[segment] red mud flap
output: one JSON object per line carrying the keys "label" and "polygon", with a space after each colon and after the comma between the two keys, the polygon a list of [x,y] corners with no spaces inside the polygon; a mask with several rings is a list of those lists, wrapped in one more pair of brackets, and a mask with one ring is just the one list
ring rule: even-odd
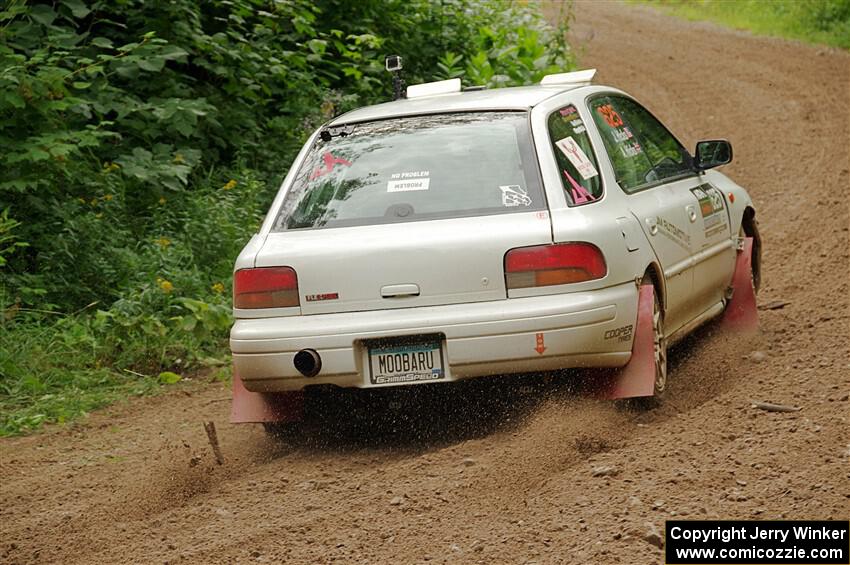
{"label": "red mud flap", "polygon": [[298,391],[279,393],[261,393],[251,392],[246,389],[238,374],[234,370],[232,394],[231,423],[291,422],[301,420],[303,412],[303,391]]}
{"label": "red mud flap", "polygon": [[640,286],[636,326],[631,359],[625,366],[615,371],[599,389],[598,396],[604,399],[614,399],[653,396],[654,392],[656,371],[655,366],[654,340],[652,323],[653,309],[653,286],[648,284]]}
{"label": "red mud flap", "polygon": [[756,332],[758,328],[758,316],[755,295],[752,282],[752,266],[753,238],[748,237],[743,239],[743,248],[738,252],[735,269],[731,283],[732,295],[721,322],[721,328],[728,331],[751,333]]}

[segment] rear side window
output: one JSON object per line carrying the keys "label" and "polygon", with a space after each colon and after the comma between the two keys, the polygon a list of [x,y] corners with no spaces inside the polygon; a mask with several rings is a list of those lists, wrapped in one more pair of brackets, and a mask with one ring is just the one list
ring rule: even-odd
{"label": "rear side window", "polygon": [[666,128],[644,108],[631,99],[618,96],[605,96],[591,100],[593,118],[600,132],[619,184],[627,192],[633,192],[649,185],[693,173],[689,154]]}
{"label": "rear side window", "polygon": [[558,166],[562,183],[570,206],[592,202],[602,197],[602,184],[593,150],[584,124],[575,106],[569,105],[550,114],[547,123],[552,147]]}
{"label": "rear side window", "polygon": [[532,150],[527,112],[478,112],[405,117],[352,125],[330,132],[338,135],[327,141],[319,139],[311,149],[286,196],[275,226],[275,230],[325,228],[413,221],[540,210],[546,207]]}

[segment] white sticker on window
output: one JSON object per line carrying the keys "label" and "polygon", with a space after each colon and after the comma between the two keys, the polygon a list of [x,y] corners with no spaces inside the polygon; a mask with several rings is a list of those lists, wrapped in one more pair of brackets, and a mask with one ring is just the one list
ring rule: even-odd
{"label": "white sticker on window", "polygon": [[532,200],[528,195],[525,189],[518,185],[506,185],[499,187],[502,192],[502,200],[503,206],[508,207],[527,206],[531,205]]}
{"label": "white sticker on window", "polygon": [[422,170],[420,171],[407,171],[399,173],[392,173],[390,178],[394,180],[425,177],[430,177],[430,171],[426,170]]}
{"label": "white sticker on window", "polygon": [[629,128],[624,126],[622,129],[615,129],[609,130],[614,140],[619,143],[623,143],[627,141],[633,137],[633,135],[629,129]]}
{"label": "white sticker on window", "polygon": [[619,145],[620,150],[624,157],[634,157],[642,152],[642,149],[640,145],[636,140],[632,144],[623,144]]}
{"label": "white sticker on window", "polygon": [[569,136],[555,142],[556,145],[569,160],[579,173],[584,180],[597,176],[598,172],[595,168],[593,164],[578,144],[573,138]]}
{"label": "white sticker on window", "polygon": [[394,192],[422,191],[429,190],[430,178],[413,178],[415,179],[395,180],[390,180],[387,184],[387,192],[393,193]]}

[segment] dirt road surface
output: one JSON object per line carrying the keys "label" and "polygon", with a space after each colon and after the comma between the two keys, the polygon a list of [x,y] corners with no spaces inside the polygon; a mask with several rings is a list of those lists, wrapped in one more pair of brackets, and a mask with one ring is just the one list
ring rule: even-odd
{"label": "dirt road surface", "polygon": [[[662,551],[653,535],[669,517],[845,519],[850,515],[850,354],[848,350],[848,242],[850,55],[835,50],[751,36],[705,24],[681,22],[645,8],[601,3],[579,4],[573,38],[587,45],[580,62],[600,69],[599,82],[618,85],[644,101],[691,147],[700,138],[728,137],[735,147],[735,162],[725,171],[754,195],[765,244],[762,304],[788,302],[783,308],[761,310],[762,335],[749,340],[725,336],[710,327],[673,352],[671,403],[651,414],[634,415],[548,385],[514,405],[515,390],[499,389],[440,400],[438,412],[402,403],[401,411],[377,414],[356,426],[319,427],[297,442],[273,442],[258,427],[227,424],[229,392],[220,384],[184,384],[159,397],[138,400],[98,412],[82,423],[0,443],[0,563],[325,563],[329,562],[660,563]],[[216,466],[202,428],[204,420],[216,421],[226,462]],[[799,413],[770,413],[751,408],[752,400],[800,406]]]}

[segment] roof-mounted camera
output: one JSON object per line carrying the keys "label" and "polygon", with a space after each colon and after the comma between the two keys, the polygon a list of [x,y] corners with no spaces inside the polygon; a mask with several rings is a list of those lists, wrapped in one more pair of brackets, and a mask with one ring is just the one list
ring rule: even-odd
{"label": "roof-mounted camera", "polygon": [[390,55],[385,58],[385,67],[388,72],[392,73],[393,77],[393,100],[397,100],[404,97],[404,90],[405,84],[401,76],[401,72],[403,67],[402,61],[402,57],[398,55]]}
{"label": "roof-mounted camera", "polygon": [[385,58],[385,64],[386,70],[390,72],[394,72],[401,71],[403,67],[402,62],[402,57],[398,55],[390,55]]}

